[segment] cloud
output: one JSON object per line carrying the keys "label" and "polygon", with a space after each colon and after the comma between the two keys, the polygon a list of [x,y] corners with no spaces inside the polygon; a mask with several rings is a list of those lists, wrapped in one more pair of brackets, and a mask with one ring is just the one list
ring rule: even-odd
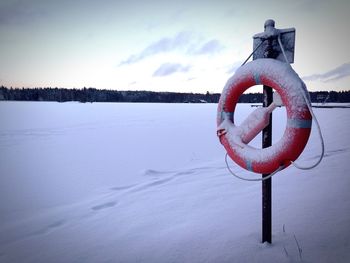
{"label": "cloud", "polygon": [[219,52],[225,47],[217,40],[215,38],[204,43],[199,49],[195,50],[189,51],[190,54],[199,55],[214,54]]}
{"label": "cloud", "polygon": [[33,22],[45,16],[47,12],[43,6],[34,2],[34,4],[24,0],[17,0],[13,1],[5,1],[0,4],[0,25],[21,25]]}
{"label": "cloud", "polygon": [[160,77],[167,76],[173,74],[177,72],[188,72],[191,67],[190,65],[184,66],[180,64],[176,63],[165,63],[161,65],[153,74],[154,77]]}
{"label": "cloud", "polygon": [[148,46],[138,53],[130,55],[127,59],[122,61],[118,66],[128,65],[136,63],[146,58],[157,54],[175,51],[179,50],[183,50],[184,54],[191,55],[205,55],[214,54],[220,52],[224,47],[218,40],[214,39],[204,42],[206,43],[201,44],[199,39],[195,35],[193,32],[184,31],[179,33],[173,37],[166,37],[162,38],[157,41],[152,43]]}
{"label": "cloud", "polygon": [[156,54],[173,51],[182,48],[186,46],[190,43],[192,36],[193,35],[189,32],[181,32],[176,35],[176,36],[171,38],[167,37],[161,39],[151,44],[141,51],[140,53],[131,55],[129,58],[121,62],[120,65],[131,64],[135,63],[143,59]]}
{"label": "cloud", "polygon": [[350,76],[350,63],[346,63],[336,68],[322,74],[315,74],[307,76],[302,77],[303,80],[306,81],[314,81],[319,80],[323,82],[331,82],[345,77]]}

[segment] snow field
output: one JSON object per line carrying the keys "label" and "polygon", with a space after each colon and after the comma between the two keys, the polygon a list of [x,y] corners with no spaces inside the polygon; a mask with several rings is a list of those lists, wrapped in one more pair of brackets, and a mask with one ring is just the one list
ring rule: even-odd
{"label": "snow field", "polygon": [[[323,162],[316,168],[310,171],[300,171],[291,167],[273,176],[273,245],[261,244],[261,183],[242,182],[229,175],[224,162],[224,151],[216,136],[216,104],[125,104],[22,102],[0,102],[0,262],[348,262],[350,258],[350,180],[346,163],[350,158],[350,143],[348,133],[350,126],[349,109],[315,109],[325,137],[326,153]],[[298,163],[305,165],[317,160],[320,150],[316,129],[313,129],[310,140]],[[282,135],[285,124],[285,108],[279,108],[274,111],[273,122],[275,143]],[[239,103],[235,117],[239,124],[254,108]],[[255,176],[232,163],[232,169],[243,176]],[[260,145],[260,135],[250,143],[256,147]]]}

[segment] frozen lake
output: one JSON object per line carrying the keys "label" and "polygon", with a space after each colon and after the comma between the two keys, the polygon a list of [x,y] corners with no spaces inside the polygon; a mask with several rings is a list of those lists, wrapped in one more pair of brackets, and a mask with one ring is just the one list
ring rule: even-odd
{"label": "frozen lake", "polygon": [[[273,245],[260,244],[261,220],[261,183],[247,183],[233,178],[226,170],[224,159],[225,152],[216,136],[216,104],[63,103],[43,102],[1,102],[0,108],[0,262],[288,262],[350,262],[350,181],[347,163],[350,159],[350,109],[313,109],[321,125],[325,140],[326,152],[323,162],[313,170],[303,171],[290,167],[277,174],[273,179]],[[321,149],[316,130],[313,128],[310,140],[298,163],[307,165],[316,161]],[[274,111],[274,142],[282,136],[286,121],[284,107]],[[255,108],[239,103],[235,117],[239,123]],[[243,176],[255,176],[232,164],[232,169]],[[251,145],[259,146],[261,142],[258,135]]]}

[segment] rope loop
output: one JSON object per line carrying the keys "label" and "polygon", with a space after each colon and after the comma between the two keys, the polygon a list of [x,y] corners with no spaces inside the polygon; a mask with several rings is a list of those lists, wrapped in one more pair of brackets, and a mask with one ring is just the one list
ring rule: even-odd
{"label": "rope loop", "polygon": [[[317,118],[312,109],[311,101],[309,97],[306,93],[302,88],[302,93],[308,108],[312,116],[313,120],[316,124],[321,144],[321,154],[317,162],[310,166],[304,166],[304,167],[299,165],[293,161],[291,161],[292,165],[297,168],[303,170],[309,170],[314,168],[318,165],[319,165],[322,160],[324,156],[325,148],[324,144],[324,140],[320,126]],[[278,42],[282,51],[282,52],[287,64],[291,65],[290,64],[288,60],[283,46],[279,34],[278,38]]]}
{"label": "rope loop", "polygon": [[229,166],[227,158],[228,154],[226,152],[225,156],[225,160],[226,166],[229,172],[234,176],[239,179],[246,181],[264,181],[269,179],[277,173],[282,170],[283,170],[284,166],[281,166],[276,170],[267,176],[262,178],[256,178],[250,179],[239,176],[235,173],[233,172]]}

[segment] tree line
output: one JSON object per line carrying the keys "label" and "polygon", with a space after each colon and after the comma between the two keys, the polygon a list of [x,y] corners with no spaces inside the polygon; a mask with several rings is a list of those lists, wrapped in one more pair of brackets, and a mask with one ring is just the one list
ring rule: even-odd
{"label": "tree line", "polygon": [[[58,88],[17,88],[9,88],[2,86],[0,88],[0,100],[29,101],[54,101],[61,102],[76,101],[84,103],[87,102],[138,102],[161,103],[217,103],[220,97],[220,93],[211,93],[207,92],[203,94],[199,93],[162,92],[146,91],[130,91],[104,90],[93,88],[74,89]],[[343,91],[339,92],[333,91],[322,91],[318,92],[310,92],[311,102],[350,102],[350,91]],[[239,102],[244,103],[258,103],[262,102],[263,97],[262,93],[248,93],[243,95],[239,98]]]}

